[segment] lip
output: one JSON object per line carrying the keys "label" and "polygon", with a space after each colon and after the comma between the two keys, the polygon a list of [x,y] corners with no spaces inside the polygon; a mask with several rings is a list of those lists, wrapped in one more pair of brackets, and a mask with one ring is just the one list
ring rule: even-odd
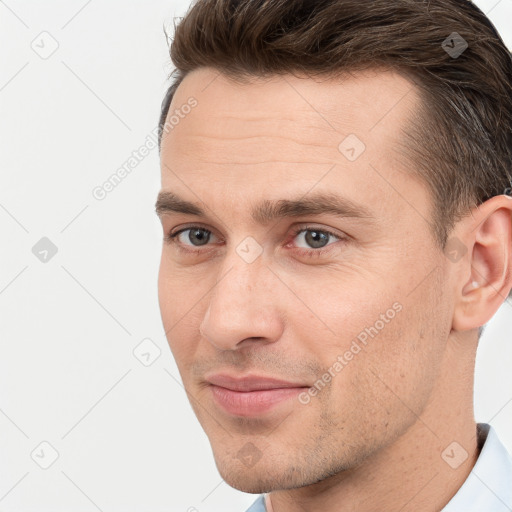
{"label": "lip", "polygon": [[211,384],[232,390],[245,392],[263,390],[287,388],[296,388],[309,387],[307,384],[290,382],[276,378],[251,374],[241,377],[231,376],[227,374],[215,374],[205,378],[205,380]]}
{"label": "lip", "polygon": [[271,377],[252,375],[241,377],[235,377],[224,374],[216,374],[207,378],[215,403],[228,413],[232,415],[248,417],[253,416],[258,416],[275,409],[280,405],[284,404],[309,387],[303,383],[295,383]]}

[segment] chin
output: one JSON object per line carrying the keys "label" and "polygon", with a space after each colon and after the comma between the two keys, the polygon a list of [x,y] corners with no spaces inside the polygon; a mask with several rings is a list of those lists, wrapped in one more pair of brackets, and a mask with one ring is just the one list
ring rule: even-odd
{"label": "chin", "polygon": [[240,471],[240,469],[234,466],[227,469],[219,469],[219,472],[226,483],[230,486],[240,491],[251,494],[260,494],[276,490],[281,488],[275,478],[270,478],[268,472],[264,470],[260,472],[253,469],[246,471]]}
{"label": "chin", "polygon": [[238,479],[234,482],[224,479],[229,486],[235,489],[245,493],[254,494],[260,494],[272,492],[283,488],[279,487],[276,487],[275,482],[273,485],[266,481],[255,481],[254,478],[246,481],[242,481]]}
{"label": "chin", "polygon": [[306,474],[303,469],[292,466],[294,465],[284,467],[277,462],[268,462],[264,464],[262,460],[251,467],[246,467],[237,460],[228,461],[224,459],[216,462],[217,469],[226,483],[232,487],[243,492],[254,494],[258,494],[281,490],[298,488],[312,483],[311,479],[311,475]]}

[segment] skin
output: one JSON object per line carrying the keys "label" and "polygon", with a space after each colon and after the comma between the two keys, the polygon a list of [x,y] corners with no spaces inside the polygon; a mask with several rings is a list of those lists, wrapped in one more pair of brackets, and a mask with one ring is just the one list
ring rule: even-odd
{"label": "skin", "polygon": [[[164,241],[159,276],[159,299],[164,328],[192,406],[209,439],[220,474],[229,485],[249,493],[269,492],[274,512],[309,511],[438,511],[453,497],[470,472],[479,454],[473,410],[473,376],[478,327],[490,320],[512,287],[511,228],[512,199],[498,195],[472,210],[451,232],[468,251],[454,262],[436,246],[427,222],[432,216],[431,198],[425,185],[407,173],[410,166],[395,147],[401,131],[419,101],[413,85],[398,74],[382,70],[352,73],[336,81],[284,76],[237,85],[211,68],[201,68],[188,75],[175,94],[170,113],[194,96],[199,104],[162,138],[162,191],[170,191],[207,209],[205,218],[184,214],[160,214],[164,234],[197,225],[212,232],[207,246],[194,246],[187,231],[178,238],[184,249],[201,249],[200,255],[187,255]],[[311,387],[350,347],[355,337],[378,320],[397,302],[403,308],[305,405],[294,399],[258,418],[231,416],[216,406],[204,377],[209,372],[252,373],[290,380]],[[251,206],[265,199],[287,198],[332,190],[367,207],[374,214],[374,221],[325,214],[275,220],[269,225],[254,224],[249,214]],[[333,231],[346,239],[330,238],[327,253],[314,257],[299,254],[300,249],[315,253],[304,232],[294,237],[293,227],[306,225]],[[365,152],[351,162],[337,148],[348,134],[355,134],[366,146]],[[249,235],[258,242],[263,251],[250,265],[237,254],[236,247]],[[442,457],[443,451],[454,441],[458,443],[455,455],[467,451],[467,459],[454,470]],[[237,454],[243,447],[259,457],[250,468]]]}

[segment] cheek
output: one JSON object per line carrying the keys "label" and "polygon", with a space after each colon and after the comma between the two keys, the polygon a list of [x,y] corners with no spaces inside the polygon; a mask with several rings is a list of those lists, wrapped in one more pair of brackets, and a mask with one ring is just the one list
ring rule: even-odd
{"label": "cheek", "polygon": [[[287,309],[289,315],[288,328],[293,331],[292,338],[303,341],[307,356],[322,366],[325,372],[337,375],[332,379],[335,388],[337,381],[347,379],[349,383],[357,381],[357,375],[363,372],[375,380],[371,372],[384,371],[388,379],[395,380],[400,375],[407,375],[416,367],[423,365],[430,356],[428,348],[421,345],[417,338],[419,333],[430,320],[418,312],[418,306],[395,288],[390,289],[384,280],[358,279],[350,284],[334,274],[330,276],[318,274],[317,279],[302,277],[294,279],[294,293],[303,300],[304,305]],[[342,374],[346,377],[337,377]]]}
{"label": "cheek", "polygon": [[[442,357],[441,340],[435,321],[420,306],[425,302],[417,303],[410,300],[392,301],[392,295],[381,301],[375,301],[368,305],[366,312],[358,317],[358,326],[338,345],[343,351],[342,368],[334,379],[330,407],[339,422],[347,423],[360,430],[362,436],[372,439],[377,429],[381,429],[384,437],[390,437],[412,423],[422,411],[435,384]],[[333,351],[330,360],[335,360]],[[346,411],[352,412],[346,418]]]}
{"label": "cheek", "polygon": [[178,366],[192,359],[195,349],[194,339],[198,336],[191,337],[189,333],[197,331],[198,322],[197,315],[201,306],[200,299],[204,294],[197,286],[191,287],[189,281],[164,262],[161,262],[158,277],[158,298],[163,327],[171,350]]}
{"label": "cheek", "polygon": [[188,316],[192,313],[193,314],[201,298],[206,293],[209,284],[201,277],[189,271],[188,273],[169,260],[166,249],[164,248],[161,259],[158,277],[158,294],[160,309],[163,321],[166,323],[166,330],[179,323],[186,321]]}
{"label": "cheek", "polygon": [[375,279],[371,280],[365,276],[345,280],[338,272],[322,273],[318,272],[315,276],[310,275],[295,276],[293,280],[294,301],[290,300],[286,312],[291,317],[288,325],[298,339],[305,339],[312,350],[313,356],[327,365],[332,364],[338,355],[350,350],[352,341],[357,341],[363,347],[372,340],[378,340],[400,316],[400,306],[389,291],[376,288]]}

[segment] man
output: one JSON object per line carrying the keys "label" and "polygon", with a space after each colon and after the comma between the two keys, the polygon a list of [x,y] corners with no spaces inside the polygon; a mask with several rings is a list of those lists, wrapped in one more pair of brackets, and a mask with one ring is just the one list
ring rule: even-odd
{"label": "man", "polygon": [[325,0],[307,3],[300,0],[198,0],[178,25],[170,52],[177,69],[160,118],[162,188],[155,206],[165,232],[159,278],[159,301],[166,334],[192,406],[211,443],[218,470],[228,484],[244,492],[260,494],[250,512],[335,511],[512,511],[512,462],[492,427],[475,423],[473,412],[473,377],[475,354],[482,326],[491,319],[512,289],[512,200],[510,194],[512,163],[512,65],[510,54],[494,28],[478,8],[466,0]]}

